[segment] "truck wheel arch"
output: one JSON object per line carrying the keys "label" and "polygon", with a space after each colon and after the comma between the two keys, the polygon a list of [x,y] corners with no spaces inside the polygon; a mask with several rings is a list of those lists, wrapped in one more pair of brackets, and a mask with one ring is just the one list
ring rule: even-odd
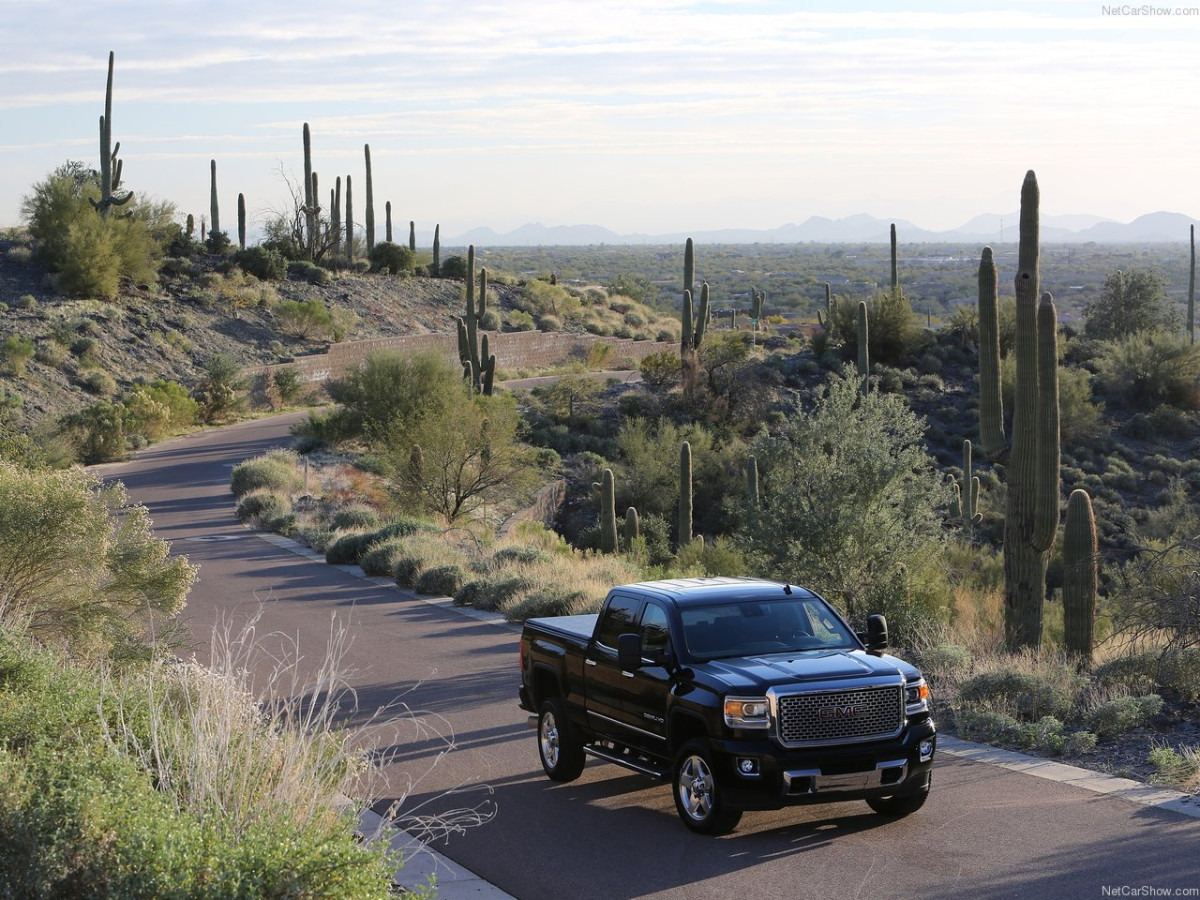
{"label": "truck wheel arch", "polygon": [[691,739],[707,739],[709,735],[709,730],[703,718],[694,712],[681,710],[675,710],[670,717],[668,736],[668,743],[673,753]]}

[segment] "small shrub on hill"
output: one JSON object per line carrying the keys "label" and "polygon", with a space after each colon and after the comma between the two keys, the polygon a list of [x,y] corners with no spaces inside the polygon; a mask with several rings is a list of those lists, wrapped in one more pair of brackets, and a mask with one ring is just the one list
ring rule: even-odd
{"label": "small shrub on hill", "polygon": [[282,450],[276,450],[259,457],[244,461],[233,468],[231,476],[231,492],[239,498],[254,490],[265,489],[280,492],[294,492],[300,490],[302,485],[302,477],[299,471],[295,454]]}
{"label": "small shrub on hill", "polygon": [[271,248],[259,245],[241,250],[234,254],[233,262],[245,272],[263,281],[280,281],[287,277],[287,261],[281,253]]}

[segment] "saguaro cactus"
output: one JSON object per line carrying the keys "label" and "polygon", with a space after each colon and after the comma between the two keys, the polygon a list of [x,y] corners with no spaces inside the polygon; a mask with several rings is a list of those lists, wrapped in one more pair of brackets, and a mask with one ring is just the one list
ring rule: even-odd
{"label": "saguaro cactus", "polygon": [[973,476],[972,442],[968,439],[963,441],[963,472],[962,481],[954,483],[955,498],[952,502],[951,514],[961,519],[966,528],[971,529],[982,521],[982,515],[977,508],[980,491],[980,481],[978,477]]}
{"label": "saguaro cactus", "polygon": [[409,239],[409,248],[412,253],[416,253],[415,221],[410,220]]}
{"label": "saguaro cactus", "polygon": [[330,223],[331,235],[331,240],[335,248],[340,245],[342,238],[341,208],[342,186],[341,176],[336,176],[335,181],[335,187],[332,192],[331,201],[331,219]]}
{"label": "saguaro cactus", "polygon": [[385,241],[389,243],[393,243],[392,214],[392,206],[390,201],[385,201]]}
{"label": "saguaro cactus", "polygon": [[627,548],[632,546],[632,542],[640,535],[640,523],[638,514],[636,508],[631,506],[627,508],[624,521],[624,537]]}
{"label": "saguaro cactus", "polygon": [[1090,496],[1081,488],[1072,492],[1068,501],[1062,548],[1063,570],[1064,643],[1068,651],[1079,656],[1086,665],[1090,665],[1093,651],[1094,626],[1099,582],[1097,533]]}
{"label": "saguaro cactus", "polygon": [[867,305],[865,301],[860,301],[858,307],[857,340],[857,371],[861,381],[861,391],[865,396],[869,391],[870,382],[869,375],[869,330]]}
{"label": "saguaro cactus", "polygon": [[1001,387],[999,321],[997,296],[998,290],[998,278],[993,252],[990,247],[983,247],[978,274],[978,291],[980,378],[980,403],[979,407],[981,447],[987,456],[995,458],[1006,449],[1003,421],[1003,405]]}
{"label": "saguaro cactus", "polygon": [[475,391],[491,396],[495,369],[495,355],[488,353],[488,335],[483,335],[481,350],[478,334],[481,321],[486,313],[487,277],[486,268],[480,271],[480,295],[477,305],[475,297],[475,245],[469,245],[468,250],[466,289],[466,316],[458,318],[458,340],[460,361],[463,366],[464,376],[469,378]]}
{"label": "saguaro cactus", "polygon": [[317,199],[313,187],[313,174],[311,143],[311,134],[309,124],[305,122],[302,129],[303,162],[304,170],[304,203],[305,235],[307,255],[310,260],[315,256],[317,235]]}
{"label": "saguaro cactus", "polygon": [[759,502],[759,474],[755,455],[750,455],[747,460],[746,467],[746,480],[747,500],[752,505],[757,506]]}
{"label": "saguaro cactus", "polygon": [[100,184],[101,196],[99,201],[91,200],[92,205],[99,213],[102,218],[107,218],[113,206],[123,206],[132,199],[132,191],[119,196],[115,193],[120,187],[123,164],[118,158],[120,146],[119,142],[114,146],[112,142],[112,102],[115,55],[111,50],[109,55],[104,114],[99,120],[100,164]]}
{"label": "saguaro cactus", "polygon": [[375,241],[375,222],[373,200],[373,191],[372,170],[369,144],[364,144],[366,184],[365,228],[366,250],[368,255],[373,248]]}
{"label": "saguaro cactus", "polygon": [[692,541],[693,529],[692,457],[690,443],[685,441],[681,443],[680,460],[680,472],[678,514],[678,542],[681,549]]}
{"label": "saguaro cactus", "polygon": [[219,209],[217,185],[217,165],[214,158],[210,163],[210,233],[216,233],[220,231],[219,220]]}
{"label": "saguaro cactus", "polygon": [[612,470],[607,468],[602,471],[602,482],[593,484],[593,488],[599,492],[601,505],[600,516],[600,538],[601,550],[605,553],[616,553],[618,548],[618,538],[615,508],[615,485]]}
{"label": "saguaro cactus", "polygon": [[440,276],[441,263],[440,252],[440,223],[435,226],[432,253],[432,271],[434,276]]}
{"label": "saguaro cactus", "polygon": [[238,231],[239,249],[246,250],[246,206],[244,194],[239,192],[238,197]]}
{"label": "saguaro cactus", "polygon": [[893,222],[890,226],[890,251],[891,273],[891,288],[894,295],[898,287],[897,238],[896,227]]}
{"label": "saguaro cactus", "polygon": [[1058,528],[1059,458],[1056,319],[1052,299],[1046,294],[1039,309],[1039,192],[1035,174],[1029,171],[1022,186],[1018,272],[1015,281],[1017,313],[1015,357],[1016,377],[1012,445],[1007,469],[1008,491],[1004,534],[1005,596],[1005,640],[1010,650],[1040,645],[1048,552]]}
{"label": "saguaro cactus", "polygon": [[1194,223],[1190,228],[1190,259],[1188,301],[1188,312],[1187,316],[1189,337],[1189,343],[1195,343],[1195,295],[1196,273],[1195,228]]}
{"label": "saguaro cactus", "polygon": [[346,178],[345,207],[345,221],[344,225],[345,235],[345,255],[347,259],[353,259],[354,254],[353,247],[353,237],[354,233],[353,222],[352,187],[352,177],[348,174]]}

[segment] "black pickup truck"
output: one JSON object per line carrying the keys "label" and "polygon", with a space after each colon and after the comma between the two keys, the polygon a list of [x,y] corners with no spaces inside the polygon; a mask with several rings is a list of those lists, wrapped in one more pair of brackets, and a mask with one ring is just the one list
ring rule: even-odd
{"label": "black pickup truck", "polygon": [[883,652],[887,646],[886,624],[881,616],[870,616],[866,635],[857,635],[825,599],[801,587],[757,579],[721,577],[655,581],[612,588],[599,614],[532,619],[525,622],[520,643],[520,708],[534,714],[539,755],[546,774],[556,782],[577,779],[589,754],[672,784],[677,811],[685,826],[699,833],[722,833],[735,828],[744,810],[778,809],[794,804],[862,799],[879,814],[901,817],[920,809],[929,792],[936,738],[927,684],[916,667]]}

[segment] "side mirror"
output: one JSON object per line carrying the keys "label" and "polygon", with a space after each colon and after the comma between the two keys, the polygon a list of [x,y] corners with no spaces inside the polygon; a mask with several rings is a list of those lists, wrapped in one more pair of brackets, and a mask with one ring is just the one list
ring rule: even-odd
{"label": "side mirror", "polygon": [[642,667],[642,645],[641,636],[635,633],[619,634],[617,643],[618,659],[619,668],[625,671],[634,671]]}
{"label": "side mirror", "polygon": [[878,654],[888,648],[888,635],[886,619],[883,615],[876,614],[868,616],[867,627],[866,644],[868,652]]}

